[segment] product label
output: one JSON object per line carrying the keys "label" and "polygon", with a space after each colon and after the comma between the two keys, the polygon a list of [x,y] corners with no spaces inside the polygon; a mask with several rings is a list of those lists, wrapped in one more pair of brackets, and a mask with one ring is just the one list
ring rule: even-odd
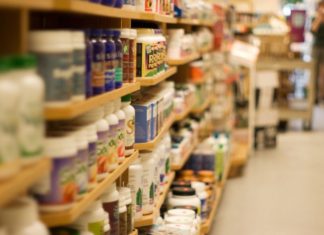
{"label": "product label", "polygon": [[104,76],[105,70],[105,61],[104,44],[100,43],[95,43],[91,45],[93,46],[93,51],[92,70],[92,85],[94,92],[94,93],[99,92],[100,94],[100,90],[104,91],[105,81],[105,74]]}
{"label": "product label", "polygon": [[145,0],[145,11],[148,12],[152,12],[153,8],[152,10],[153,1],[151,0]]}
{"label": "product label", "polygon": [[135,81],[136,73],[135,69],[136,65],[136,41],[134,39],[130,39],[129,42],[129,71],[128,82],[131,83]]}
{"label": "product label", "polygon": [[75,156],[71,157],[58,157],[52,159],[52,169],[50,175],[50,180],[46,182],[49,183],[49,190],[46,194],[42,195],[37,195],[38,201],[43,205],[60,205],[72,203],[74,202],[76,193],[75,172]]}
{"label": "product label", "polygon": [[97,160],[97,165],[98,173],[99,175],[108,172],[108,150],[107,146],[108,140],[108,131],[99,131],[98,133],[97,131],[98,139],[96,148]]}
{"label": "product label", "polygon": [[89,143],[89,150],[88,167],[88,175],[89,183],[91,184],[95,184],[97,181],[97,171],[98,173],[97,166],[97,156],[96,152],[97,146],[96,142],[91,142],[93,143]]}
{"label": "product label", "polygon": [[129,82],[129,69],[130,53],[129,42],[130,40],[126,38],[122,38],[121,40],[123,45],[122,56],[122,61],[123,81],[125,82]]}
{"label": "product label", "polygon": [[133,214],[132,209],[132,205],[131,203],[127,205],[126,204],[127,210],[127,234],[131,234],[131,233],[133,230],[134,225],[134,221],[132,215]]}
{"label": "product label", "polygon": [[104,233],[104,220],[99,221],[90,223],[88,223],[88,230],[94,234],[92,235],[103,235]]}
{"label": "product label", "polygon": [[117,143],[117,136],[118,124],[114,125],[110,125],[109,127],[108,136],[108,144],[107,148],[108,154],[107,152],[108,158],[108,167],[117,163],[118,163]]}
{"label": "product label", "polygon": [[137,67],[136,65],[137,72],[137,76],[140,77],[151,77],[155,75],[156,75],[157,71],[157,55],[155,54],[156,48],[154,44],[142,43],[138,43],[137,46],[137,55],[138,53],[137,60]]}
{"label": "product label", "polygon": [[74,50],[73,53],[73,72],[72,87],[73,95],[84,95],[85,93],[85,51],[83,50]]}
{"label": "product label", "polygon": [[42,94],[34,94],[25,96],[22,91],[22,96],[20,100],[18,118],[18,137],[20,153],[21,157],[26,159],[29,158],[40,157],[43,152],[44,129],[43,106],[42,100],[43,98]]}
{"label": "product label", "polygon": [[86,40],[86,64],[85,62],[86,68],[86,80],[85,84],[86,88],[86,97],[91,97],[92,95],[92,87],[91,83],[92,77],[91,73],[92,57],[92,46],[89,40]]}
{"label": "product label", "polygon": [[106,91],[114,89],[115,73],[116,47],[114,42],[113,41],[109,41],[104,45],[106,45],[105,50],[105,85]]}
{"label": "product label", "polygon": [[135,137],[135,116],[129,116],[131,117],[126,118],[126,131],[125,142],[125,146],[126,150],[131,149],[133,149],[134,145]]}
{"label": "product label", "polygon": [[38,72],[45,81],[45,99],[47,102],[64,101],[69,101],[71,97],[72,93],[71,85],[72,81],[73,73],[73,69],[72,65],[73,65],[72,53],[68,52],[64,53],[36,53],[38,64],[37,69],[38,67]]}
{"label": "product label", "polygon": [[142,181],[142,174],[137,174],[137,172],[131,170],[129,171],[128,182],[128,186],[131,190],[132,202],[132,208],[133,218],[136,219],[141,217],[142,215],[142,207],[143,203],[142,188],[141,189]]}
{"label": "product label", "polygon": [[117,149],[118,157],[120,158],[124,158],[125,156],[125,145],[124,141],[125,137],[125,120],[123,119],[124,120],[119,120],[118,128],[118,132],[117,141],[118,139]]}
{"label": "product label", "polygon": [[108,202],[104,202],[103,204],[103,208],[109,215],[109,221],[111,229],[110,231],[111,235],[119,235],[119,201],[117,200],[118,201]]}
{"label": "product label", "polygon": [[153,174],[154,174],[153,170],[150,166],[146,166],[144,167],[143,168],[143,192],[142,199],[143,207],[149,207],[153,206],[154,202],[154,193]]}
{"label": "product label", "polygon": [[76,170],[75,175],[77,190],[78,195],[81,195],[86,193],[88,189],[88,148],[84,149],[79,150],[76,158],[75,169]]}

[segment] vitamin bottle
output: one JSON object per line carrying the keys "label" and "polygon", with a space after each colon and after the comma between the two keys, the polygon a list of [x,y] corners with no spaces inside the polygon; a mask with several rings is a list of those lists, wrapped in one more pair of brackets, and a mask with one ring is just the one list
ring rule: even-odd
{"label": "vitamin bottle", "polygon": [[134,152],[135,132],[135,109],[130,105],[131,101],[131,95],[127,95],[122,97],[122,104],[123,110],[125,114],[126,119],[125,120],[126,131],[125,138],[125,154],[126,156],[130,156]]}
{"label": "vitamin bottle", "polygon": [[90,38],[90,30],[86,30],[85,33],[85,43],[86,47],[85,56],[86,56],[85,60],[85,66],[86,72],[85,70],[86,82],[85,80],[86,97],[88,98],[92,96],[92,86],[91,82],[92,78],[92,73],[91,69],[92,65],[92,50],[93,52],[92,44]]}
{"label": "vitamin bottle", "polygon": [[72,101],[81,101],[85,99],[85,83],[86,79],[85,74],[86,69],[85,68],[85,64],[86,60],[85,56],[85,51],[86,47],[85,42],[85,36],[83,32],[81,31],[72,31],[71,34],[72,38],[73,56],[73,68],[72,89]]}
{"label": "vitamin bottle", "polygon": [[143,215],[150,214],[153,212],[154,202],[154,164],[155,162],[152,156],[151,152],[142,152],[140,153],[141,157],[141,162],[143,169],[143,197],[142,195],[143,201],[142,200],[143,205]]}
{"label": "vitamin bottle", "polygon": [[46,212],[61,211],[66,210],[72,207],[76,197],[75,167],[75,161],[77,154],[77,149],[75,139],[71,136],[57,136],[55,137],[47,137],[45,140],[45,155],[52,159],[52,167],[50,172],[48,176],[44,178],[40,184],[35,188],[36,196],[40,205],[40,210]]}
{"label": "vitamin bottle", "polygon": [[133,216],[132,209],[132,203],[131,192],[130,188],[125,187],[121,187],[120,189],[119,187],[119,192],[123,195],[125,196],[125,200],[127,212],[127,234],[131,234],[132,230],[133,232],[134,226]]}
{"label": "vitamin bottle", "polygon": [[44,119],[43,115],[44,97],[44,85],[43,81],[36,73],[36,59],[33,55],[16,56],[13,60],[15,71],[13,75],[20,91],[20,97],[18,105],[18,130],[17,135],[19,144],[20,154],[23,164],[31,164],[43,157],[44,135]]}
{"label": "vitamin bottle", "polygon": [[126,118],[125,113],[121,108],[121,101],[122,100],[118,99],[114,101],[115,107],[115,115],[118,117],[119,121],[117,132],[117,148],[118,158],[118,162],[121,163],[124,161],[125,157],[125,142],[124,144],[125,138],[125,122]]}
{"label": "vitamin bottle", "polygon": [[105,91],[110,91],[114,89],[115,87],[115,70],[116,50],[116,45],[114,40],[112,39],[113,35],[113,30],[105,29],[106,30],[102,30],[103,41],[105,45]]}
{"label": "vitamin bottle", "polygon": [[17,173],[20,167],[19,164],[20,163],[17,139],[16,133],[17,127],[16,121],[18,116],[17,109],[19,97],[19,90],[17,86],[12,78],[9,73],[12,69],[12,61],[8,58],[1,58],[0,61],[0,128],[0,143],[1,141],[0,150],[0,179],[6,179],[12,176]]}
{"label": "vitamin bottle", "polygon": [[122,78],[123,82],[128,83],[129,81],[129,60],[130,62],[129,55],[130,51],[129,53],[130,47],[129,49],[130,41],[130,30],[125,28],[120,30],[121,34],[120,33],[120,37],[122,44],[122,69],[123,73],[122,74]]}
{"label": "vitamin bottle", "polygon": [[119,193],[116,188],[116,183],[113,183],[108,189],[101,197],[103,208],[109,215],[110,227],[110,231],[111,235],[119,235],[119,200],[120,196]]}
{"label": "vitamin bottle", "polygon": [[105,46],[103,42],[101,37],[102,35],[102,31],[98,29],[92,29],[91,32],[92,55],[92,63],[91,67],[92,77],[91,83],[92,85],[92,91],[93,95],[96,95],[104,93],[105,89]]}
{"label": "vitamin bottle", "polygon": [[118,135],[118,130],[119,120],[117,116],[113,113],[114,109],[114,102],[110,102],[105,105],[105,118],[108,123],[109,126],[108,137],[107,152],[108,150],[108,169],[110,173],[118,167],[118,155],[117,151]]}
{"label": "vitamin bottle", "polygon": [[118,8],[122,8],[123,6],[123,0],[116,0],[114,6],[114,7]]}
{"label": "vitamin bottle", "polygon": [[127,82],[130,83],[136,82],[136,56],[137,58],[136,51],[136,46],[137,30],[135,29],[129,29],[129,61],[128,65],[129,69],[129,73]]}
{"label": "vitamin bottle", "polygon": [[128,172],[128,186],[131,190],[132,199],[132,203],[133,207],[132,208],[134,221],[140,220],[141,219],[143,214],[142,210],[143,184],[143,168],[141,164],[141,161],[142,160],[138,159],[129,167]]}
{"label": "vitamin bottle", "polygon": [[119,234],[122,235],[128,235],[127,232],[127,216],[126,199],[124,195],[120,194],[119,207]]}
{"label": "vitamin bottle", "polygon": [[97,129],[95,124],[91,124],[86,127],[87,132],[88,146],[89,155],[88,156],[88,186],[89,190],[90,190],[94,189],[97,183],[97,177],[98,173],[97,164],[97,155],[96,153],[98,137],[97,134]]}
{"label": "vitamin bottle", "polygon": [[107,177],[108,173],[108,152],[107,148],[109,127],[108,122],[103,118],[102,118],[96,122],[98,139],[96,149],[97,168],[98,172],[97,179],[99,181],[101,181]]}
{"label": "vitamin bottle", "polygon": [[101,3],[102,4],[108,6],[114,6],[116,1],[117,0],[102,0]]}
{"label": "vitamin bottle", "polygon": [[40,221],[36,202],[32,199],[27,197],[23,197],[15,201],[7,207],[1,209],[0,214],[0,223],[5,225],[8,233],[8,235],[49,235],[49,232],[44,224]]}
{"label": "vitamin bottle", "polygon": [[43,30],[39,31],[32,31],[29,35],[29,50],[36,55],[38,63],[37,69],[38,74],[45,80],[45,98],[47,106],[51,106],[66,105],[70,103],[72,96],[72,89],[71,85],[73,76],[73,49],[71,35],[70,31],[50,30]]}
{"label": "vitamin bottle", "polygon": [[115,58],[114,63],[115,61],[115,87],[116,89],[122,87],[123,81],[123,72],[124,74],[123,67],[123,56],[125,52],[124,50],[123,43],[120,38],[121,34],[121,31],[119,30],[114,30],[112,31],[113,41],[114,39],[116,49]]}

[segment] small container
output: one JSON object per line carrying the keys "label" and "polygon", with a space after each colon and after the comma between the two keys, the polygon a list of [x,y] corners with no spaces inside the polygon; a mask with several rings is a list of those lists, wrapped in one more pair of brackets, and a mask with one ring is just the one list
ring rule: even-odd
{"label": "small container", "polygon": [[142,167],[140,159],[138,159],[132,163],[129,167],[128,172],[128,186],[131,190],[132,200],[133,209],[132,207],[134,221],[140,220],[142,217],[143,212],[142,209],[142,202],[143,182],[143,167]]}
{"label": "small container", "polygon": [[96,156],[97,164],[97,173],[98,171],[97,177],[97,181],[101,181],[107,177],[108,173],[108,152],[107,148],[108,138],[109,126],[107,122],[104,118],[102,118],[96,122],[97,130],[98,142],[97,140],[96,150],[97,158]]}
{"label": "small container", "polygon": [[103,41],[105,45],[105,91],[111,91],[115,89],[115,77],[116,57],[116,45],[114,40],[113,39],[113,30],[111,30],[105,29],[107,30],[102,30]]}
{"label": "small container", "polygon": [[114,6],[116,8],[122,8],[123,6],[123,0],[116,0]]}
{"label": "small container", "polygon": [[101,0],[101,4],[107,6],[111,6],[112,8],[115,4],[116,0]]}
{"label": "small container", "polygon": [[88,156],[88,178],[89,182],[88,186],[89,190],[90,190],[94,189],[97,183],[97,177],[98,173],[97,164],[97,155],[96,153],[98,137],[97,134],[97,129],[95,124],[91,124],[86,127],[87,132],[88,146],[89,155]]}
{"label": "small container", "polygon": [[110,229],[110,234],[113,235],[119,235],[119,200],[120,196],[119,193],[116,188],[116,183],[113,183],[105,193],[101,197],[103,208],[109,215]]}
{"label": "small container", "polygon": [[131,233],[134,229],[134,222],[132,208],[132,203],[131,192],[130,188],[125,187],[121,187],[120,189],[119,187],[119,192],[125,196],[125,200],[127,212],[127,234],[131,234]]}
{"label": "small container", "polygon": [[208,216],[208,200],[209,198],[207,193],[206,190],[205,184],[202,182],[192,182],[191,184],[192,186],[196,191],[198,197],[199,197],[201,204],[201,218],[203,221],[207,220]]}
{"label": "small container", "polygon": [[127,216],[126,199],[124,195],[120,194],[119,209],[119,235],[128,235],[127,232]]}
{"label": "small container", "polygon": [[154,164],[155,162],[152,156],[151,152],[141,152],[140,154],[141,158],[141,162],[143,169],[143,201],[142,199],[143,205],[143,215],[150,214],[153,212],[154,202]]}
{"label": "small container", "polygon": [[121,31],[119,30],[112,30],[112,36],[116,46],[115,68],[115,88],[117,89],[121,87],[124,81],[123,78],[123,57],[124,53],[128,53],[122,49],[127,48],[125,48],[121,39],[120,40]]}
{"label": "small container", "polygon": [[43,30],[39,31],[31,31],[29,35],[29,50],[36,55],[38,63],[38,72],[45,81],[45,98],[47,106],[62,106],[71,103],[72,93],[73,65],[73,49],[71,35],[70,31],[48,30]]}
{"label": "small container", "polygon": [[118,158],[118,162],[121,163],[124,161],[125,157],[125,136],[126,128],[125,124],[126,118],[125,112],[121,109],[121,101],[120,99],[116,99],[114,103],[115,111],[115,115],[118,117],[119,121],[117,132],[117,148]]}
{"label": "small container", "polygon": [[133,83],[136,82],[136,61],[137,59],[136,46],[137,30],[135,29],[129,29],[129,62],[128,66],[129,70],[128,71],[129,73],[127,82],[129,83]]}
{"label": "small container", "polygon": [[72,101],[81,101],[85,99],[85,84],[86,80],[85,73],[86,69],[85,66],[86,60],[85,55],[86,57],[85,51],[86,47],[85,42],[85,37],[84,32],[80,31],[74,31],[70,33],[72,37],[73,57],[73,68],[72,89]]}
{"label": "small container", "polygon": [[[120,41],[121,39],[123,49],[122,50],[123,53],[121,54],[122,56],[122,70],[123,82],[127,83],[130,81],[129,76],[130,72],[129,74],[130,68],[129,69],[130,55],[130,47],[129,49],[130,41],[130,29],[122,29],[118,32],[120,32]],[[117,32],[116,33],[117,35]]]}
{"label": "small container", "polygon": [[[36,197],[40,205],[40,210],[46,212],[53,212],[66,210],[72,207],[75,201],[76,197],[75,165],[75,162],[77,154],[77,148],[75,140],[72,136],[58,136],[56,137],[50,137],[46,138],[45,143],[45,155],[50,157],[52,160],[52,167],[51,171],[48,176],[43,179],[41,185],[40,183],[36,189]],[[47,193],[41,193],[45,191]]]}
{"label": "small container", "polygon": [[92,63],[92,50],[93,52],[92,44],[90,38],[90,30],[86,30],[85,33],[85,41],[86,49],[85,53],[86,57],[85,66],[86,71],[85,72],[86,79],[85,83],[86,95],[87,98],[91,97],[93,93],[92,92],[92,86],[91,82],[92,78],[92,69],[91,71]]}
{"label": "small container", "polygon": [[27,197],[23,197],[15,201],[7,207],[1,209],[0,214],[0,223],[6,226],[7,231],[9,235],[25,235],[29,234],[36,235],[49,235],[49,232],[44,224],[39,220],[38,210],[36,202],[32,199]]}
{"label": "small container", "polygon": [[122,104],[123,110],[125,114],[126,119],[125,120],[125,125],[126,129],[125,134],[126,132],[125,139],[125,155],[128,156],[129,156],[134,153],[135,133],[135,111],[134,107],[130,105],[131,101],[131,95],[127,95],[122,97]]}
{"label": "small container", "polygon": [[182,188],[177,187],[179,188],[173,188],[172,192],[172,196],[168,201],[168,207],[169,209],[173,209],[174,207],[179,206],[185,205],[186,206],[188,205],[196,207],[198,211],[199,216],[200,214],[201,208],[201,204],[200,199],[196,196],[196,192],[195,189],[191,188],[187,188],[181,187]]}

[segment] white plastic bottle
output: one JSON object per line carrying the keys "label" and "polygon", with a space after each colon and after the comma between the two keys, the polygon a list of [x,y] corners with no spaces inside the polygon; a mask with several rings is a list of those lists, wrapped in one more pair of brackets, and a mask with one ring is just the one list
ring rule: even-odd
{"label": "white plastic bottle", "polygon": [[196,190],[196,193],[199,198],[201,202],[201,218],[202,220],[206,220],[208,216],[208,208],[207,201],[208,195],[206,191],[205,190],[205,184],[202,182],[191,182],[191,186]]}
{"label": "white plastic bottle", "polygon": [[126,119],[125,120],[125,125],[126,129],[125,133],[125,155],[128,156],[129,156],[134,153],[135,132],[135,111],[134,107],[130,105],[131,101],[131,95],[127,95],[122,97],[122,102],[123,110],[125,114]]}
{"label": "white plastic bottle", "polygon": [[97,158],[96,156],[97,164],[97,169],[98,171],[97,180],[100,181],[104,180],[107,177],[108,173],[108,152],[107,148],[108,138],[109,126],[107,121],[103,118],[102,118],[96,122],[98,139],[96,149]]}
{"label": "white plastic bottle", "polygon": [[108,169],[110,173],[118,167],[118,162],[117,143],[119,119],[113,112],[114,112],[114,102],[110,102],[105,105],[105,118],[108,123],[109,127],[108,136],[108,142],[107,146],[108,154]]}
{"label": "white plastic bottle", "polygon": [[141,162],[143,169],[143,197],[142,195],[143,201],[143,215],[151,214],[153,212],[154,202],[154,190],[154,164],[155,162],[151,153],[152,152],[142,152],[140,153],[141,157]]}
{"label": "white plastic bottle", "polygon": [[0,180],[6,179],[12,176],[18,172],[20,167],[20,162],[17,139],[16,136],[17,122],[16,124],[17,116],[17,108],[19,96],[19,90],[17,86],[12,79],[9,74],[12,68],[11,61],[5,57],[0,60],[0,128],[0,168],[1,166],[0,175]]}
{"label": "white plastic bottle", "polygon": [[20,155],[22,159],[22,163],[26,165],[31,164],[43,157],[44,135],[44,119],[43,115],[44,97],[44,84],[42,79],[36,74],[36,58],[31,55],[15,56],[13,62],[15,71],[13,73],[14,78],[20,91],[20,96],[18,106],[18,130],[17,134],[19,143]]}
{"label": "white plastic bottle", "polygon": [[7,207],[1,209],[0,214],[0,223],[6,226],[9,235],[50,235],[46,227],[39,219],[38,213],[37,206],[36,202],[30,198],[25,197],[19,199]]}
{"label": "white plastic bottle", "polygon": [[134,224],[132,210],[132,201],[131,192],[130,188],[124,187],[120,187],[119,190],[120,193],[125,196],[125,200],[127,212],[127,234],[131,234],[134,229]]}
{"label": "white plastic bottle", "polygon": [[142,177],[143,173],[143,168],[141,164],[141,160],[137,159],[133,164],[129,166],[128,173],[128,186],[131,190],[133,207],[132,209],[133,211],[133,215],[134,221],[140,220],[141,219],[143,214],[142,209],[142,203],[143,185],[143,181]]}
{"label": "white plastic bottle", "polygon": [[101,197],[103,208],[109,215],[109,219],[110,225],[111,235],[119,235],[119,200],[120,196],[118,190],[117,192],[116,183],[113,183],[108,189]]}
{"label": "white plastic bottle", "polygon": [[126,117],[125,113],[121,108],[121,101],[122,100],[118,99],[114,101],[115,107],[115,115],[118,117],[119,121],[117,132],[117,148],[118,158],[118,162],[121,163],[124,161],[125,157],[125,142],[124,144],[125,138],[125,131],[126,133],[125,127],[125,123]]}
{"label": "white plastic bottle", "polygon": [[97,167],[96,154],[96,147],[98,139],[97,133],[97,129],[95,124],[93,124],[86,126],[88,143],[88,153],[89,151],[88,160],[88,181],[89,179],[88,186],[89,190],[90,190],[94,189],[97,183],[97,177],[98,171]]}
{"label": "white plastic bottle", "polygon": [[155,193],[155,197],[157,198],[159,196],[160,192],[160,170],[159,166],[160,162],[160,156],[155,152],[157,151],[153,151],[152,153],[152,157],[154,161],[154,177]]}

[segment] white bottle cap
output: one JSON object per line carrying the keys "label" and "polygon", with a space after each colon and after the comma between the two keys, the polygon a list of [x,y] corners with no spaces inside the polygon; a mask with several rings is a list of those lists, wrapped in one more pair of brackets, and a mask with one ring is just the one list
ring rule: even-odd
{"label": "white bottle cap", "polygon": [[85,49],[85,36],[83,31],[72,31],[71,34],[72,41],[72,45],[74,49]]}
{"label": "white bottle cap", "polygon": [[45,139],[45,155],[55,158],[61,158],[75,156],[77,152],[77,149],[75,139],[71,136],[62,136],[60,137],[49,137]]}

